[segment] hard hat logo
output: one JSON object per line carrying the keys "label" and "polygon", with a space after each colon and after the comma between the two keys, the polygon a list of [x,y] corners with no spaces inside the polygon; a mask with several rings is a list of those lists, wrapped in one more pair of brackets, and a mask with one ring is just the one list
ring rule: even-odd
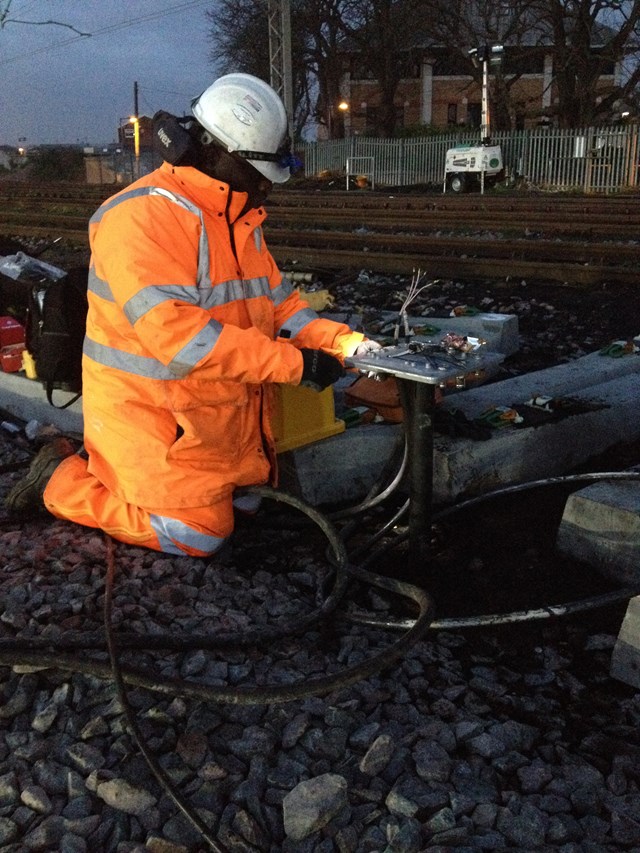
{"label": "hard hat logo", "polygon": [[247,109],[241,105],[232,108],[232,113],[239,121],[245,125],[250,126],[254,121],[253,117]]}

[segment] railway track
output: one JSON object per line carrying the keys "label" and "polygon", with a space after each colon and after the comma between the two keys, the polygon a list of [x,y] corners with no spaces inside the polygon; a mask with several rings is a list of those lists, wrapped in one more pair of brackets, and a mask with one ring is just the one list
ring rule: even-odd
{"label": "railway track", "polygon": [[[439,194],[327,190],[321,191],[276,188],[268,205],[269,216],[264,228],[272,254],[281,266],[343,272],[364,269],[384,273],[410,274],[418,267],[432,278],[451,277],[463,279],[517,277],[588,286],[637,284],[640,267],[640,198],[637,194],[606,197],[497,194],[455,196]],[[79,185],[0,185],[0,234],[16,237],[61,238],[77,246],[87,245],[87,220],[98,205],[114,191],[114,187],[86,187]]]}

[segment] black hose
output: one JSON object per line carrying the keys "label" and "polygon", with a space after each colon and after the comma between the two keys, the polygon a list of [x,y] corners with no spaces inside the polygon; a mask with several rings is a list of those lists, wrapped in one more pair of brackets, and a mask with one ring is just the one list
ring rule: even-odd
{"label": "black hose", "polygon": [[[107,537],[107,566],[104,607],[104,638],[99,638],[95,632],[90,636],[91,646],[87,637],[54,641],[43,638],[29,638],[25,640],[0,641],[0,661],[7,663],[20,663],[86,673],[103,678],[112,678],[131,733],[155,777],[179,809],[198,831],[211,849],[220,853],[227,853],[198,815],[184,800],[149,748],[138,725],[126,694],[126,684],[138,686],[161,694],[180,695],[201,700],[237,704],[263,704],[288,701],[324,693],[353,684],[390,666],[427,632],[433,612],[433,602],[426,592],[408,583],[375,575],[361,568],[348,566],[345,546],[327,518],[295,497],[262,486],[248,490],[258,496],[286,503],[300,510],[319,526],[327,538],[332,550],[332,563],[335,569],[335,583],[330,594],[318,609],[299,620],[294,627],[299,631],[334,612],[350,581],[355,580],[409,598],[418,606],[419,615],[400,639],[384,650],[360,664],[347,668],[337,675],[322,677],[292,685],[260,685],[256,687],[218,688],[192,683],[176,678],[153,679],[146,671],[122,666],[118,654],[120,639],[112,629],[112,607],[115,564],[113,539]],[[228,633],[217,638],[180,637],[180,648],[198,646],[214,647],[235,642],[240,638]],[[94,659],[81,659],[60,653],[61,648],[104,648],[105,638],[110,664]],[[146,648],[146,641],[157,648],[175,645],[165,638],[126,635],[127,644],[138,649]],[[253,641],[282,636],[286,633],[281,625],[271,629],[262,629],[252,634]],[[53,651],[42,651],[43,646]]]}
{"label": "black hose", "polygon": [[[640,588],[624,588],[564,603],[551,604],[528,610],[463,617],[433,619],[430,624],[431,630],[452,630],[476,627],[485,627],[557,617],[607,606],[629,599],[640,593]],[[433,515],[432,520],[436,522],[451,517],[459,512],[496,498],[538,488],[604,480],[640,480],[640,471],[615,471],[556,476],[504,487],[466,500],[441,510]],[[349,614],[349,620],[378,628],[405,631],[413,624],[413,620],[380,620],[364,615]],[[408,532],[403,532],[393,541],[388,543],[368,558],[367,562],[408,540]]]}
{"label": "black hose", "polygon": [[327,516],[333,521],[363,513],[373,508],[381,503],[394,493],[402,481],[405,474],[408,462],[408,445],[405,439],[401,439],[403,446],[403,457],[401,463],[392,480],[382,491],[377,491],[388,477],[391,465],[395,463],[395,457],[401,442],[397,443],[389,460],[383,469],[379,478],[363,501],[357,505],[331,513]]}

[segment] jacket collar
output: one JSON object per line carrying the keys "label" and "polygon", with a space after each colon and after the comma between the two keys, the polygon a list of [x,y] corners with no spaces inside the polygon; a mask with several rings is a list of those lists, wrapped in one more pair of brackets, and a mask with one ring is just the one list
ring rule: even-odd
{"label": "jacket collar", "polygon": [[[230,196],[228,210],[229,222],[235,223],[247,200],[247,194],[242,192],[235,192],[230,189],[229,185],[219,180],[208,176],[202,172],[192,167],[182,166],[174,166],[164,161],[159,169],[182,188],[182,192],[203,209],[210,211],[223,212],[227,209],[227,200]],[[266,217],[265,208],[261,207],[244,213],[243,219],[249,219],[258,224]]]}

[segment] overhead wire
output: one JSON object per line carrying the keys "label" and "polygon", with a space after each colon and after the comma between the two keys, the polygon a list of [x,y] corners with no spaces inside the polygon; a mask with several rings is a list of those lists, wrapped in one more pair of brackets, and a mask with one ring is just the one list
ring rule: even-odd
{"label": "overhead wire", "polygon": [[[20,54],[0,60],[0,67],[10,64],[25,58],[30,59],[34,56],[61,48],[81,39],[92,38],[128,29],[142,23],[146,23],[199,5],[203,5],[209,0],[188,0],[188,2],[182,2],[170,7],[134,17],[120,22],[102,27],[89,34],[78,34],[40,48],[31,50],[27,53]],[[38,22],[22,22],[24,24],[32,24]],[[11,23],[10,19],[6,23]]]}

